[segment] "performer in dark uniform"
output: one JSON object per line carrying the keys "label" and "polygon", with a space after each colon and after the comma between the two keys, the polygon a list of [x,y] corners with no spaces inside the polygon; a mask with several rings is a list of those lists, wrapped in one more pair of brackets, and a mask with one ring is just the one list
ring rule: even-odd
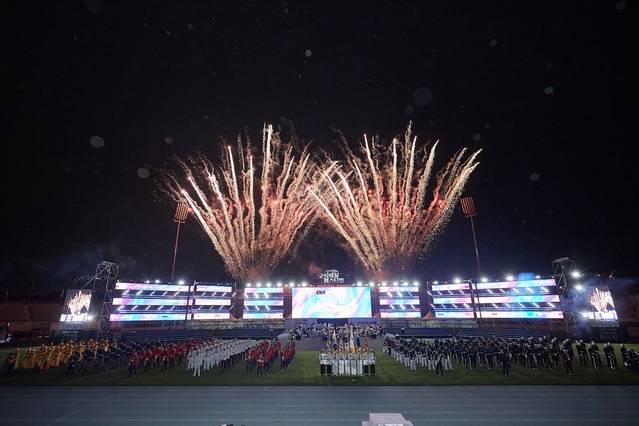
{"label": "performer in dark uniform", "polygon": [[502,366],[502,368],[504,376],[509,376],[510,368],[510,358],[508,352],[504,350],[502,350],[500,358]]}
{"label": "performer in dark uniform", "polygon": [[325,352],[323,349],[320,353],[319,357],[320,369],[320,373],[323,377],[326,371],[326,359]]}
{"label": "performer in dark uniform", "polygon": [[376,363],[376,359],[374,351],[370,351],[369,354],[369,367],[371,375],[372,376],[374,377],[375,375],[376,369],[375,367]]}
{"label": "performer in dark uniform", "polygon": [[436,358],[436,375],[444,375],[443,368],[443,362],[442,357],[443,359],[443,355],[441,352],[437,352],[435,356]]}
{"label": "performer in dark uniform", "polygon": [[569,375],[573,375],[572,360],[572,358],[569,350],[564,348],[563,353],[564,364],[567,374]]}

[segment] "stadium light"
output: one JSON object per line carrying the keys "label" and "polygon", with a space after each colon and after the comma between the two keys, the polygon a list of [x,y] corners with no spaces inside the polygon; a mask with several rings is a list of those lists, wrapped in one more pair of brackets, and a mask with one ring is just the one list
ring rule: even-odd
{"label": "stadium light", "polygon": [[460,199],[461,206],[465,217],[470,219],[473,238],[476,256],[477,265],[478,269],[478,275],[481,276],[481,270],[479,257],[474,225],[473,217],[477,215],[476,209],[473,200],[471,196]]}
{"label": "stadium light", "polygon": [[177,205],[175,215],[173,221],[177,223],[177,229],[175,243],[173,261],[171,277],[171,282],[173,282],[175,269],[176,259],[177,254],[180,225],[184,223],[187,217],[188,211],[188,204],[184,201],[180,201]]}

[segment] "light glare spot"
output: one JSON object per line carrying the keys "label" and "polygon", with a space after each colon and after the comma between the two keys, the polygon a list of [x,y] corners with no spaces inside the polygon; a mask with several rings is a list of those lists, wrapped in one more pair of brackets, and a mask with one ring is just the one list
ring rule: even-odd
{"label": "light glare spot", "polygon": [[150,175],[150,173],[148,169],[144,168],[139,168],[137,171],[137,176],[142,179],[145,179],[149,177]]}
{"label": "light glare spot", "polygon": [[96,148],[101,148],[105,146],[105,142],[104,139],[99,136],[92,136],[90,139],[90,145]]}
{"label": "light glare spot", "polygon": [[432,98],[432,92],[429,88],[421,87],[414,92],[413,97],[413,101],[416,106],[424,106],[431,102]]}

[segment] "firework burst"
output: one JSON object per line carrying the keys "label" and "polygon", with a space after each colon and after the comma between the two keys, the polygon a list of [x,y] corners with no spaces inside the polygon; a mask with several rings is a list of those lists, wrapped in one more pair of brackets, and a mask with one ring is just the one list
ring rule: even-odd
{"label": "firework burst", "polygon": [[476,158],[480,151],[474,153],[464,160],[466,149],[459,150],[442,169],[431,179],[437,143],[429,150],[424,147],[418,148],[409,122],[403,141],[396,137],[389,146],[383,146],[377,137],[370,140],[365,136],[364,142],[359,144],[359,154],[349,148],[344,137],[340,132],[345,160],[343,165],[329,159],[325,159],[324,178],[330,179],[332,191],[327,199],[318,193],[314,194],[324,211],[324,215],[345,241],[343,246],[356,256],[373,278],[382,279],[392,276],[402,276],[409,272],[421,254],[427,252],[434,240],[444,229],[469,177],[478,164]]}
{"label": "firework burst", "polygon": [[222,157],[222,166],[217,168],[202,154],[190,157],[188,162],[176,159],[186,178],[187,185],[182,185],[174,173],[165,173],[164,183],[175,200],[186,200],[194,216],[224,261],[226,270],[232,277],[241,282],[268,278],[278,264],[289,254],[293,254],[320,213],[317,194],[324,196],[329,189],[329,182],[319,171],[308,150],[308,145],[304,147],[298,158],[294,157],[295,137],[288,144],[281,141],[279,132],[275,132],[272,126],[264,126],[262,138],[262,156],[260,164],[256,164],[250,139],[238,136],[236,156],[231,147],[227,147]]}

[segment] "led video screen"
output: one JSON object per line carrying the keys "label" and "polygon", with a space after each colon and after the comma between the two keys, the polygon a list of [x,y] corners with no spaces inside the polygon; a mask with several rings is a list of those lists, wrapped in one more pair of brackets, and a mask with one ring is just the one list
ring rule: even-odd
{"label": "led video screen", "polygon": [[242,315],[242,319],[280,319],[284,318],[284,288],[280,286],[272,287],[269,286],[265,287],[248,287],[244,289],[244,298],[243,303],[244,307]]}
{"label": "led video screen", "polygon": [[589,308],[588,313],[588,317],[592,326],[597,327],[618,327],[618,318],[612,295],[608,287],[596,287],[587,295],[587,300]]}
{"label": "led video screen", "polygon": [[433,285],[431,296],[436,318],[507,318],[530,319],[563,319],[563,313],[560,300],[554,279],[534,279],[532,280],[523,280],[496,282],[459,283],[455,284]]}
{"label": "led video screen", "polygon": [[110,320],[119,322],[134,321],[169,321],[229,319],[232,303],[233,287],[228,285],[211,285],[207,284],[185,285],[180,285],[153,283],[128,283],[118,282],[116,286],[116,295],[112,302],[113,312],[110,316]]}
{"label": "led video screen", "polygon": [[379,314],[381,318],[422,318],[421,305],[418,286],[385,286],[383,285],[379,287]]}
{"label": "led video screen", "polygon": [[294,287],[292,293],[292,318],[369,318],[372,316],[370,287],[333,287],[323,286],[321,287]]}
{"label": "led video screen", "polygon": [[60,322],[86,322],[90,308],[91,298],[91,290],[68,289],[67,292],[64,306],[64,310],[60,318]]}

